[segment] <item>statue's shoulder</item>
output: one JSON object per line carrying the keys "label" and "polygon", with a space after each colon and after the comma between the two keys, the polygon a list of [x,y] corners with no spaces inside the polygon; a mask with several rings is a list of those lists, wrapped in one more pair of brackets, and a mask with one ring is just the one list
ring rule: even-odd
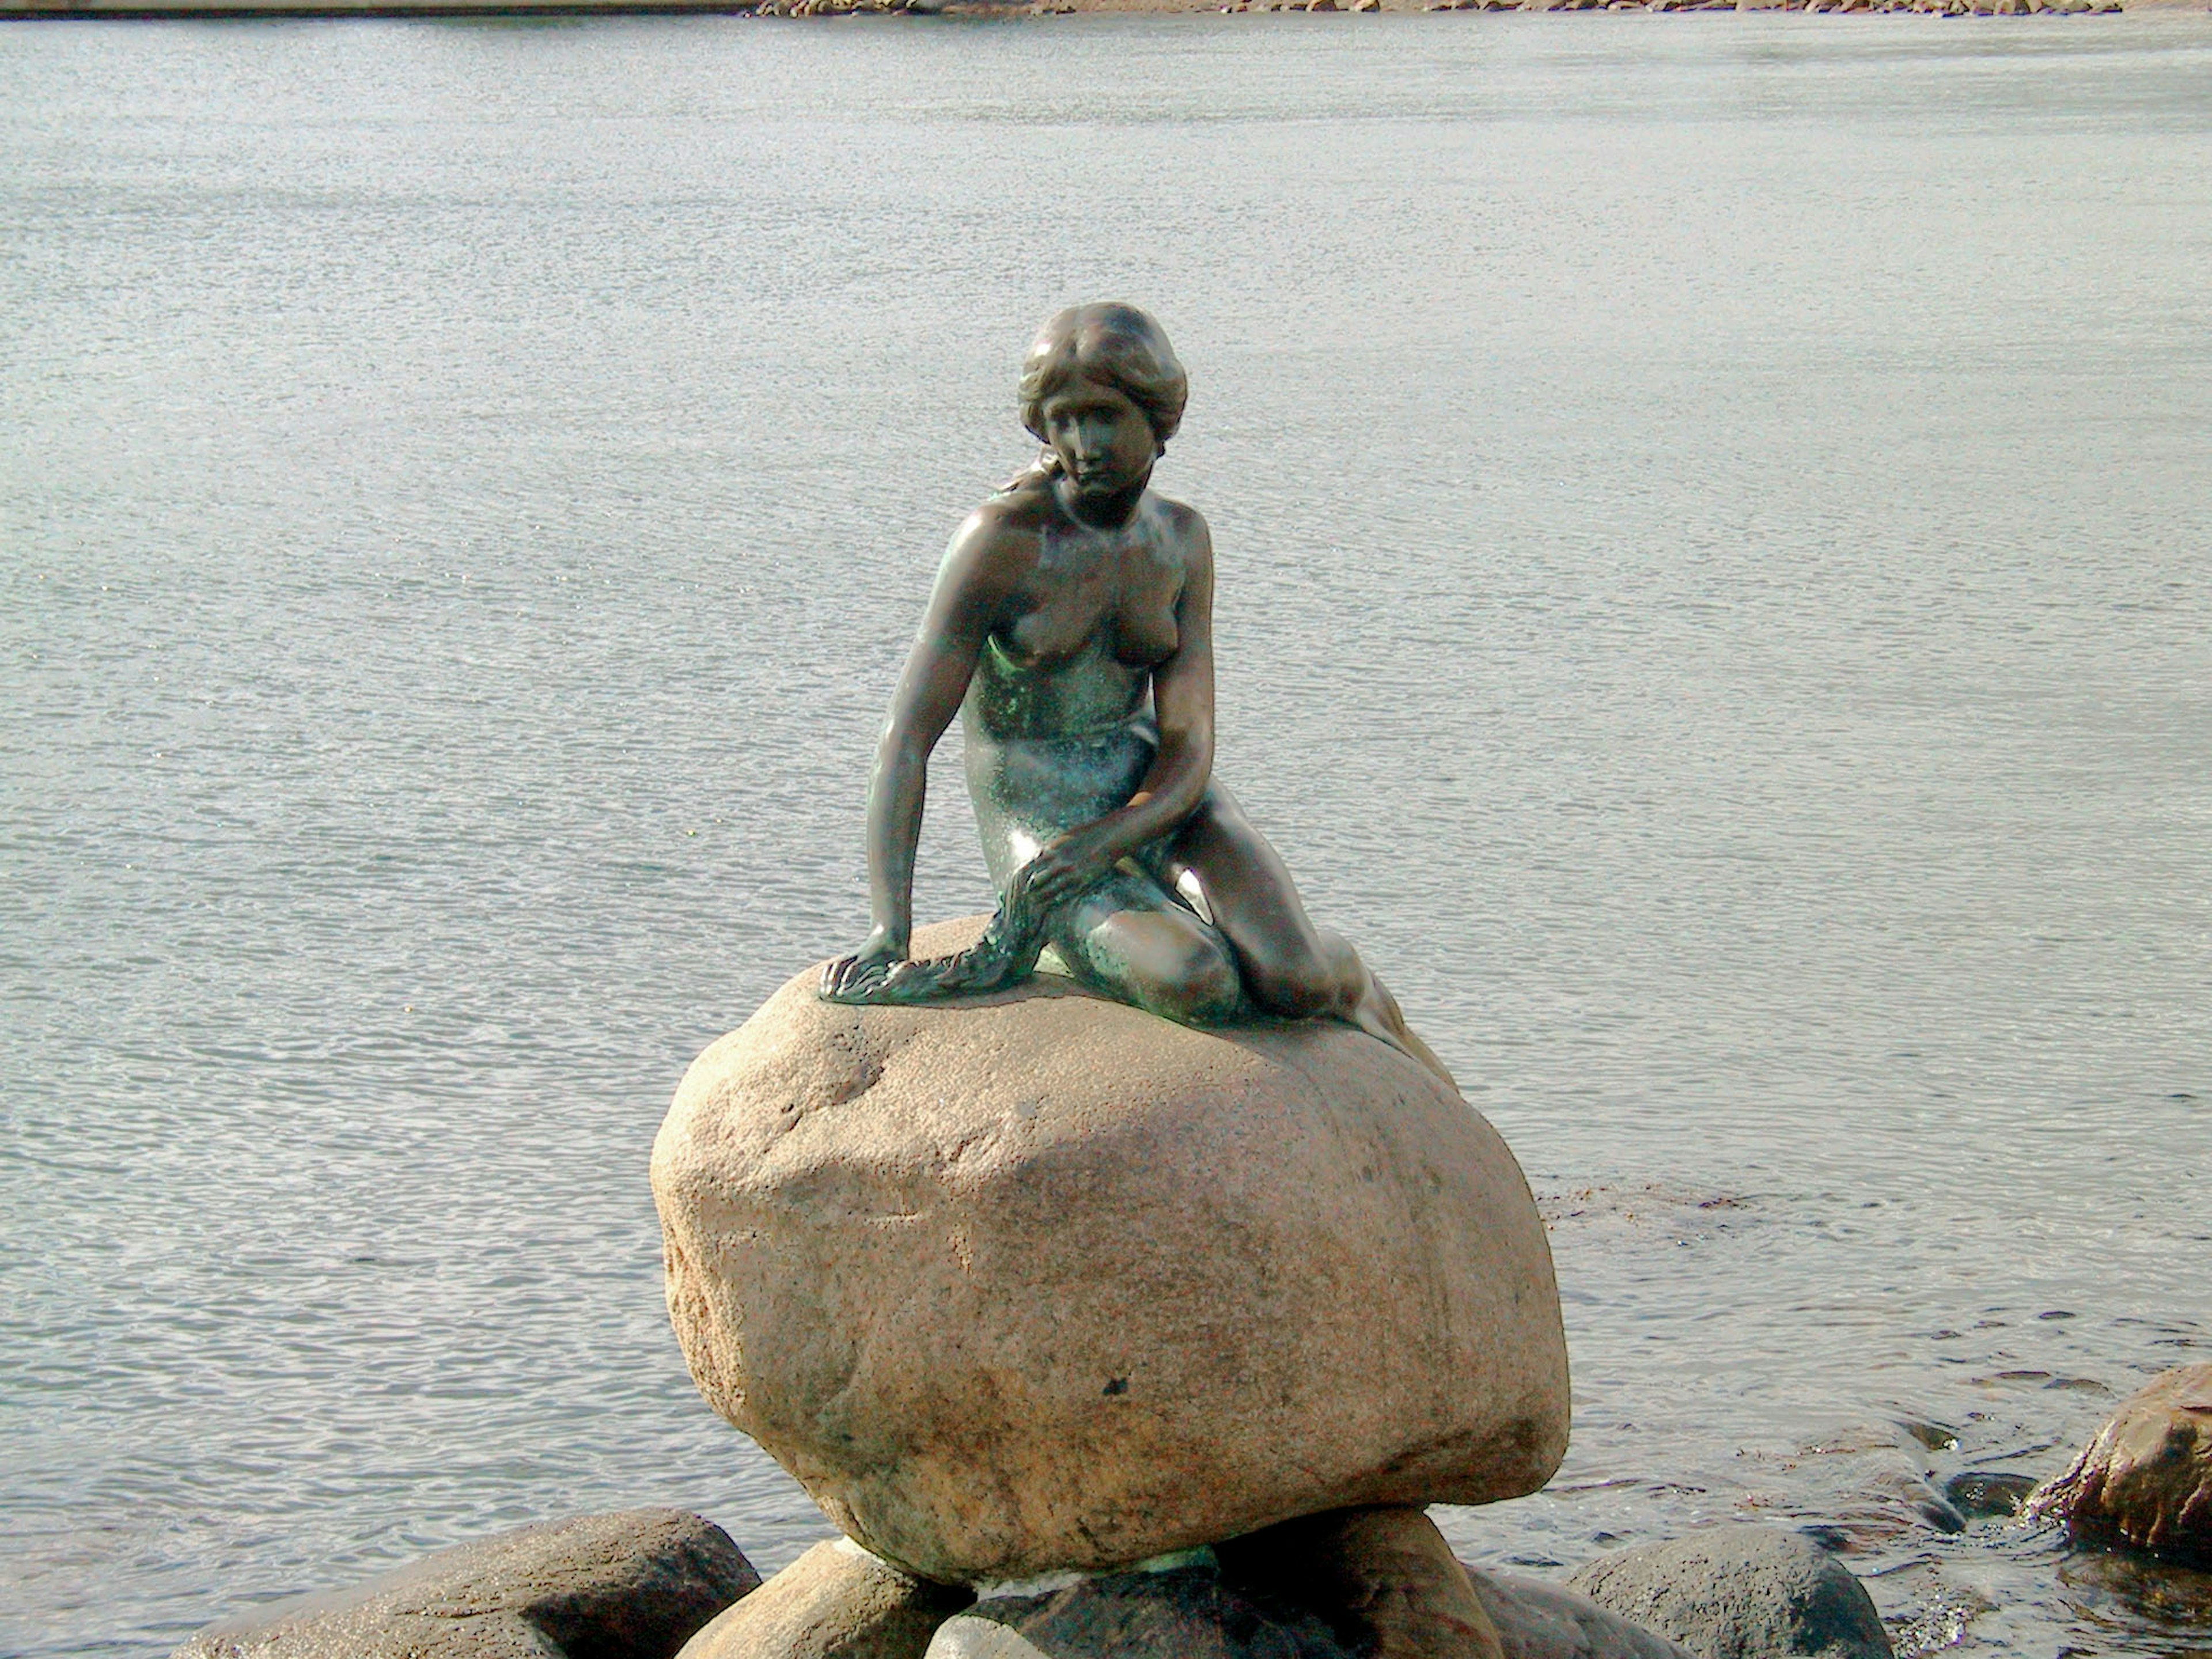
{"label": "statue's shoulder", "polygon": [[1153,508],[1167,532],[1167,539],[1188,568],[1211,562],[1210,527],[1199,510],[1184,502],[1155,493],[1152,498]]}
{"label": "statue's shoulder", "polygon": [[1018,477],[989,496],[970,514],[961,532],[962,540],[1005,546],[1034,544],[1051,516],[1057,511],[1051,496],[1048,477],[1035,471]]}
{"label": "statue's shoulder", "polygon": [[1183,501],[1153,492],[1152,499],[1166,521],[1178,532],[1202,536],[1209,535],[1210,532],[1205,518],[1198,509]]}
{"label": "statue's shoulder", "polygon": [[991,495],[969,514],[954,534],[939,571],[939,582],[965,591],[1000,593],[1022,582],[1036,565],[1043,542],[1042,527],[1051,503],[1044,488],[1027,488],[1020,479]]}

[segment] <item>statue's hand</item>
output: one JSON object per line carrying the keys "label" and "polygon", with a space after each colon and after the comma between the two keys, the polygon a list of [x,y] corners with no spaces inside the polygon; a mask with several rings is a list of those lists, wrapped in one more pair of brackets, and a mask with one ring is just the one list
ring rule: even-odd
{"label": "statue's hand", "polygon": [[1072,897],[1103,879],[1113,866],[1115,857],[1089,830],[1078,830],[1063,836],[1040,851],[1018,873],[1016,879],[1026,898],[1041,908],[1047,908]]}
{"label": "statue's hand", "polygon": [[892,938],[884,928],[873,929],[858,952],[830,963],[823,969],[820,989],[823,997],[835,999],[859,994],[885,984],[901,969],[908,966],[907,948],[903,943]]}

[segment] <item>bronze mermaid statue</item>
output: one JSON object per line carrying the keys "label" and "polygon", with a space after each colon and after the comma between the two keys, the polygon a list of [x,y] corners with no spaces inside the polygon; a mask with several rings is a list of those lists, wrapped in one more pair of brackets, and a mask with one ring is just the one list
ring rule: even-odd
{"label": "bronze mermaid statue", "polygon": [[[1450,1077],[1349,943],[1310,921],[1285,863],[1213,774],[1212,545],[1200,513],[1150,490],[1151,474],[1184,411],[1188,379],[1158,322],[1129,305],[1101,302],[1066,309],[1043,325],[1028,354],[1018,387],[1022,422],[1044,446],[1039,461],[973,512],[952,538],[892,699],[867,798],[866,840],[872,928],[860,951],[825,968],[820,994],[837,1003],[914,1004],[1003,988],[1028,976],[1048,946],[1069,975],[1104,994],[1188,1025],[1219,1025],[1253,1017],[1335,1017]],[[911,890],[930,754],[957,710],[963,716],[969,787],[1000,906],[979,943],[954,957],[910,960]]]}

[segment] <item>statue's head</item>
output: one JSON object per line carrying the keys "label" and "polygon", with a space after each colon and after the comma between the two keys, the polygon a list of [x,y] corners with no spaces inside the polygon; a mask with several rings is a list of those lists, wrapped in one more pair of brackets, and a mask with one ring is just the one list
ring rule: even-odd
{"label": "statue's head", "polygon": [[1043,441],[1042,404],[1081,378],[1120,392],[1145,413],[1161,451],[1178,428],[1188,395],[1188,378],[1159,324],[1145,311],[1122,303],[1097,302],[1064,309],[1043,324],[1026,356],[1019,384],[1020,407],[1024,427]]}

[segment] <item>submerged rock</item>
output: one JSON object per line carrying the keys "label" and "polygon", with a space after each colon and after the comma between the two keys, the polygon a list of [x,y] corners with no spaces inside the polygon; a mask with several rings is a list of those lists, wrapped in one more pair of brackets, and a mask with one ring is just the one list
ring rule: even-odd
{"label": "submerged rock", "polygon": [[2035,1491],[2022,1509],[2031,1517],[2063,1522],[2075,1540],[2090,1544],[2130,1546],[2194,1564],[2212,1565],[2212,1362],[2169,1370],[2124,1402],[2066,1472]]}
{"label": "submerged rock", "polygon": [[1577,1591],[1546,1581],[1471,1567],[1464,1569],[1475,1595],[1498,1635],[1503,1659],[1698,1659],[1687,1649],[1603,1607]]}
{"label": "submerged rock", "polygon": [[1295,1607],[1320,1620],[1347,1652],[1376,1659],[1503,1659],[1499,1637],[1459,1563],[1426,1513],[1416,1507],[1392,1506],[1337,1510],[1284,1523],[1215,1547],[1225,1583],[1267,1603]]}
{"label": "submerged rock", "polygon": [[2100,1550],[2078,1553],[2062,1564],[2057,1576],[2068,1592],[2068,1599],[2081,1607],[2092,1621],[2138,1625],[2170,1643],[2148,1650],[2195,1656],[2212,1648],[2212,1571],[2131,1552]]}
{"label": "submerged rock", "polygon": [[533,1526],[447,1550],[347,1589],[292,1598],[205,1628],[176,1650],[172,1659],[671,1659],[695,1631],[761,1583],[758,1576],[725,1532],[697,1516],[673,1510],[639,1510]]}
{"label": "submerged rock", "polygon": [[[1421,1065],[1349,1026],[1319,1021],[1212,1031],[1182,1027],[1048,976],[985,1000],[902,1009],[824,1004],[810,970],[695,1063],[678,1091],[653,1152],[672,1319],[702,1394],[787,1467],[849,1537],[920,1577],[972,1583],[1137,1561],[1321,1510],[1368,1504],[1486,1503],[1539,1488],[1564,1454],[1568,1419],[1565,1340],[1543,1227],[1513,1156],[1479,1114]],[[958,935],[934,929],[917,952],[957,949]]]}
{"label": "submerged rock", "polygon": [[1892,1659],[1892,1647],[1878,1613],[1864,1589],[1843,1565],[1804,1535],[1761,1526],[1711,1528],[1681,1539],[1601,1556],[1571,1575],[1565,1583],[1613,1613],[1673,1639],[1702,1659],[1783,1659],[1783,1656],[1819,1656],[1822,1659]]}
{"label": "submerged rock", "polygon": [[969,1593],[913,1578],[842,1539],[819,1544],[698,1631],[684,1647],[678,1659],[921,1659],[939,1625],[974,1600]]}
{"label": "submerged rock", "polygon": [[1944,1496],[1960,1515],[1969,1519],[2014,1516],[2036,1485],[2032,1477],[1999,1471],[1972,1470],[1953,1476],[1944,1486]]}

